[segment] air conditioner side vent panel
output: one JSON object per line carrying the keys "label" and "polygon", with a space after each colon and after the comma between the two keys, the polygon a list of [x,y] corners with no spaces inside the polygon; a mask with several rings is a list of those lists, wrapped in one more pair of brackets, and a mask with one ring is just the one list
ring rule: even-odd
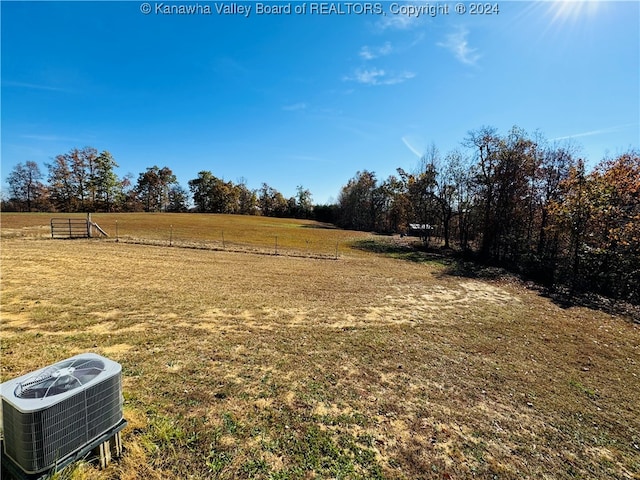
{"label": "air conditioner side vent panel", "polygon": [[18,386],[46,369],[0,384],[0,391],[2,398],[2,409],[4,440],[4,453],[21,469],[28,474],[39,473],[51,468],[66,457],[79,450],[119,424],[123,419],[123,402],[120,364],[94,354],[82,354],[47,368],[51,369],[57,365],[82,364],[96,360],[103,362],[106,368],[85,384],[66,392],[48,397],[26,398],[15,393],[25,392]]}

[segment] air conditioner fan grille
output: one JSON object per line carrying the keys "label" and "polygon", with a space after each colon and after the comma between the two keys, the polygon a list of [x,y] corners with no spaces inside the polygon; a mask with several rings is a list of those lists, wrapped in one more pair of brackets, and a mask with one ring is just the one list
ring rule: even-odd
{"label": "air conditioner fan grille", "polygon": [[92,358],[74,358],[51,366],[20,383],[16,386],[14,394],[17,398],[32,399],[47,398],[73,390],[82,386],[100,374],[105,369],[105,365],[101,360]]}

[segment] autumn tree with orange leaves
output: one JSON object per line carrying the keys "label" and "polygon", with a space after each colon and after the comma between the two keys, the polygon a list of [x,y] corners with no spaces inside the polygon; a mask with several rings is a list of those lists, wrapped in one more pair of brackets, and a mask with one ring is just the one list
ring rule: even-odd
{"label": "autumn tree with orange leaves", "polygon": [[546,231],[547,235],[560,235],[560,255],[555,259],[560,280],[579,290],[595,291],[616,298],[623,298],[635,303],[640,302],[640,156],[634,151],[602,162],[589,175],[585,171],[584,163],[580,161],[570,169],[567,178],[560,182],[561,194],[548,205],[553,219]]}

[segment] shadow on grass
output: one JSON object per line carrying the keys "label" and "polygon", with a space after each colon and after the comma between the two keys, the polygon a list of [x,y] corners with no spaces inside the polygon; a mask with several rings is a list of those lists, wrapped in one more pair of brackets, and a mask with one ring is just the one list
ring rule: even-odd
{"label": "shadow on grass", "polygon": [[450,258],[435,250],[422,249],[415,245],[404,242],[400,243],[389,237],[382,237],[379,239],[368,239],[355,241],[350,245],[354,249],[387,256],[416,263],[435,263],[445,265],[450,264]]}
{"label": "shadow on grass", "polygon": [[315,229],[324,229],[335,230],[339,228],[335,226],[335,225],[327,223],[322,223],[318,224],[307,224],[301,225],[302,228]]}
{"label": "shadow on grass", "polygon": [[505,269],[484,265],[474,261],[472,257],[451,249],[435,248],[424,247],[419,240],[403,240],[399,241],[395,238],[381,236],[380,238],[354,241],[352,248],[359,250],[417,263],[427,263],[440,265],[446,267],[435,275],[444,276],[442,275],[482,279],[499,279],[511,276]]}
{"label": "shadow on grass", "polygon": [[588,309],[601,311],[613,315],[620,315],[626,317],[635,323],[640,324],[640,305],[636,305],[589,292],[572,292],[568,287],[556,285],[548,288],[540,287],[536,288],[542,296],[549,299],[556,305],[563,309],[568,309],[574,307],[583,307]]}
{"label": "shadow on grass", "polygon": [[530,290],[536,291],[539,295],[547,298],[562,309],[568,309],[574,307],[583,307],[625,317],[636,323],[640,323],[640,305],[635,305],[622,301],[587,292],[573,292],[568,288],[562,285],[545,286],[531,279],[498,266],[487,265],[480,262],[472,253],[464,254],[458,251],[433,248],[425,248],[419,241],[398,241],[394,238],[381,236],[375,239],[357,241],[352,244],[352,248],[415,263],[426,263],[439,265],[445,268],[435,273],[436,277],[453,276],[474,279],[507,281],[521,284]]}

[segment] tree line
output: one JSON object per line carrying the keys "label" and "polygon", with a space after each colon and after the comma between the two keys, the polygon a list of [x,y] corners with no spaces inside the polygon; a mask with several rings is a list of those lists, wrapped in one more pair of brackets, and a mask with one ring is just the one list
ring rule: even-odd
{"label": "tree line", "polygon": [[210,171],[201,171],[196,178],[188,181],[189,191],[181,186],[171,168],[153,166],[140,173],[135,181],[131,174],[120,179],[114,170],[119,166],[108,151],[98,152],[94,147],[73,148],[68,153],[57,155],[51,163],[45,164],[47,173],[46,178],[37,162],[29,161],[17,164],[8,175],[9,197],[1,199],[3,211],[86,212],[194,212],[260,215],[281,217],[312,218],[314,214],[311,192],[299,185],[296,196],[287,199],[280,192],[264,183],[259,190],[249,189],[244,180],[235,183],[215,177]]}
{"label": "tree line", "polygon": [[87,147],[56,156],[47,167],[47,181],[36,162],[15,165],[8,177],[9,197],[2,200],[2,210],[68,212],[182,212],[186,211],[307,218],[333,223],[343,228],[384,233],[411,233],[411,224],[416,225],[426,247],[452,249],[486,263],[504,266],[549,285],[565,285],[576,291],[591,291],[640,304],[640,155],[634,150],[602,161],[590,172],[571,146],[551,144],[538,134],[531,136],[516,126],[503,135],[490,126],[469,132],[461,148],[442,155],[435,145],[429,148],[414,171],[408,172],[400,168],[385,180],[379,180],[374,171],[359,171],[341,189],[336,203],[331,205],[314,205],[310,191],[299,185],[295,197],[287,198],[264,182],[260,189],[250,189],[242,179],[236,183],[219,178],[209,171],[202,171],[188,182],[188,190],[180,185],[170,168],[153,166],[140,173],[136,179],[130,174],[121,179],[113,172],[117,165],[110,152]]}
{"label": "tree line", "polygon": [[565,285],[575,292],[591,291],[640,304],[640,154],[632,151],[602,161],[588,173],[584,160],[576,157],[571,147],[550,145],[539,135],[531,137],[516,126],[503,136],[489,126],[469,133],[462,143],[466,151],[455,150],[443,156],[433,145],[423,157],[417,170],[408,174],[402,168],[382,182],[371,171],[358,172],[340,191],[337,222],[341,227],[382,232],[407,232],[411,223],[417,224],[426,246],[458,249],[468,256],[486,263],[503,266],[548,285]]}

